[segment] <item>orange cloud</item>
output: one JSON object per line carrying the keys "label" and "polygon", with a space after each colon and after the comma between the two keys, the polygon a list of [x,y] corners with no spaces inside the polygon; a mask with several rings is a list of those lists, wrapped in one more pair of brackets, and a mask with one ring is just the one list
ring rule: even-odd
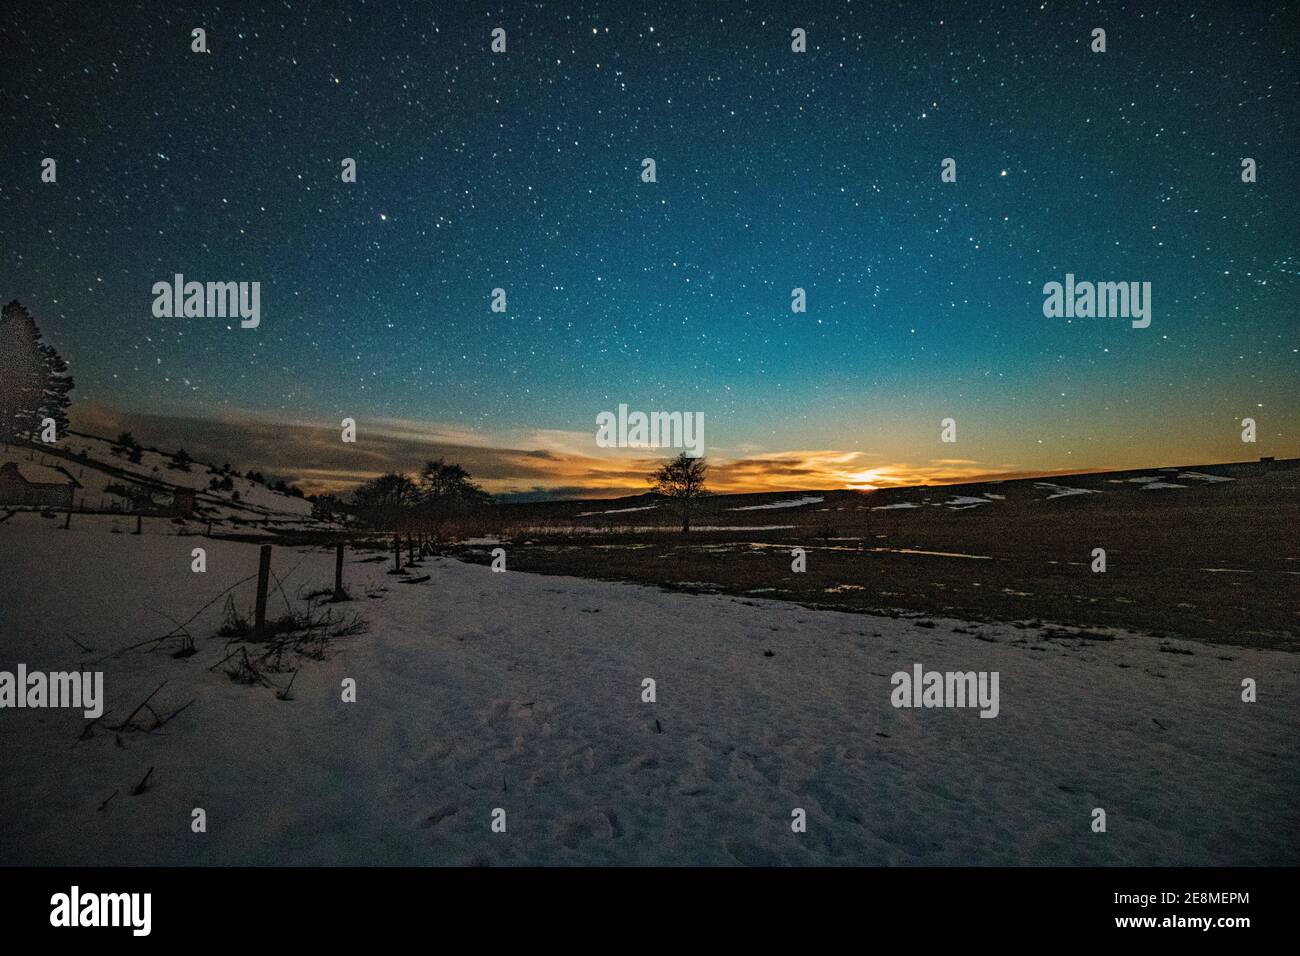
{"label": "orange cloud", "polygon": [[[670,454],[648,455],[644,449],[597,449],[591,434],[556,430],[506,431],[490,434],[457,427],[390,419],[361,421],[356,444],[342,444],[338,428],[317,423],[271,421],[252,415],[227,414],[214,418],[130,414],[105,406],[84,403],[75,409],[74,428],[105,436],[131,429],[140,441],[168,450],[183,446],[194,458],[219,464],[229,462],[241,471],[253,469],[297,483],[307,494],[344,491],[388,471],[414,474],[425,461],[441,457],[460,463],[490,494],[511,496],[612,497],[648,491],[650,472]],[[750,445],[735,456],[710,455],[709,488],[718,493],[878,488],[1024,476],[1013,465],[985,466],[972,459],[933,459],[925,464],[879,461],[879,455],[833,448],[760,453]]]}

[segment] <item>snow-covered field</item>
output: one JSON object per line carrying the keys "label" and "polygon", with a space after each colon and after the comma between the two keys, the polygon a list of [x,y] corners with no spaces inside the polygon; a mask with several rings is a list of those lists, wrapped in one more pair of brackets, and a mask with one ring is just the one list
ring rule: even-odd
{"label": "snow-covered field", "polygon": [[[79,710],[0,710],[0,862],[53,864],[598,863],[686,864],[1296,864],[1300,826],[1300,676],[1295,655],[1119,635],[1067,638],[1038,628],[867,617],[751,598],[671,593],[636,586],[507,572],[440,559],[425,561],[428,582],[400,586],[384,564],[350,554],[345,576],[370,631],[336,641],[328,660],[303,663],[289,702],[208,669],[224,655],[220,601],[190,625],[199,653],[185,660],[137,649],[103,660],[109,724],[122,719],[163,680],[159,709],[195,702],[154,734],[98,730],[84,741]],[[256,546],[184,537],[112,535],[91,527],[60,531],[30,514],[0,525],[0,669],[63,670],[165,632],[256,568]],[[1000,716],[982,720],[974,709],[894,709],[889,676],[918,662],[927,669],[1000,672]],[[276,548],[273,564],[289,595],[332,583],[332,553]],[[207,547],[207,574],[192,573],[190,549]],[[1241,680],[1258,681],[1258,703],[1241,702]],[[791,810],[807,809],[807,833],[791,832]],[[190,832],[195,807],[206,809],[208,833]],[[1107,812],[1107,833],[1089,829],[1095,807]],[[342,703],[339,684],[357,681],[357,702]],[[657,703],[640,700],[646,677],[657,681]],[[506,833],[489,828],[495,807],[506,810]],[[150,788],[136,797],[128,793],[151,766]],[[243,609],[253,601],[247,584],[235,592]]]}

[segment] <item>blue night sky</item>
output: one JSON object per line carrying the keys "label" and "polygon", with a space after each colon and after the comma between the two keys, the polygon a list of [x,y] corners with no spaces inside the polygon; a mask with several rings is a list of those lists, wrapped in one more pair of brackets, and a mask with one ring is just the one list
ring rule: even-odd
{"label": "blue night sky", "polygon": [[[1194,463],[1300,453],[1297,383],[1297,25],[1282,3],[743,3],[315,4],[247,2],[168,12],[156,4],[77,6],[75,15],[21,2],[4,8],[6,150],[0,151],[0,297],[24,302],[75,372],[74,423],[129,428],[158,443],[185,442],[189,422],[220,422],[207,447],[240,455],[241,429],[281,428],[283,445],[255,463],[321,487],[383,470],[375,463],[349,465],[336,443],[340,418],[399,441],[399,468],[440,447],[463,450],[492,490],[606,493],[635,484],[633,462],[594,447],[595,415],[618,407],[704,412],[707,454],[735,470],[732,487],[828,487],[1038,471]],[[1071,272],[1087,281],[1150,281],[1152,326],[1136,330],[1123,318],[1045,319],[1042,286]],[[213,318],[154,318],[150,288],[178,272],[198,281],[261,281],[261,327]],[[1257,417],[1260,445],[1242,446],[1239,421]],[[940,418],[958,421],[958,443],[938,444]],[[190,52],[191,28],[205,28],[210,54]],[[40,183],[40,160],[58,160],[58,184]],[[790,312],[791,288],[807,289],[807,314]],[[507,314],[488,311],[492,288],[507,290]],[[358,160],[358,182],[340,182],[342,158]],[[1241,182],[1242,157],[1258,161],[1258,183]],[[507,30],[507,52],[490,53],[490,30]],[[791,52],[792,28],[807,30],[808,53]],[[1107,52],[1089,51],[1092,28],[1107,30]],[[658,182],[640,182],[642,158],[655,158]],[[942,158],[956,158],[957,182],[940,182]],[[550,462],[542,471],[518,464],[524,451]]]}

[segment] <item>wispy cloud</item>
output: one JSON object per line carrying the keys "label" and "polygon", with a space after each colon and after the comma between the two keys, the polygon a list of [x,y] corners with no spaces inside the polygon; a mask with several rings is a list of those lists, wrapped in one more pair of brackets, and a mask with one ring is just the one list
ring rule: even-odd
{"label": "wispy cloud", "polygon": [[[564,497],[611,497],[648,491],[648,475],[667,454],[647,454],[644,449],[598,449],[592,433],[557,430],[478,431],[459,426],[394,419],[369,419],[359,422],[357,443],[343,444],[338,427],[230,413],[211,418],[126,413],[112,407],[84,403],[76,408],[74,428],[111,436],[122,430],[132,430],[139,440],[168,449],[182,447],[199,460],[231,464],[242,470],[255,469],[299,484],[308,493],[344,490],[387,471],[415,473],[425,461],[441,457],[461,463],[490,493],[519,498]],[[725,493],[873,488],[1022,476],[1012,464],[990,468],[973,459],[932,459],[925,463],[887,462],[868,452],[836,449],[813,449],[765,452],[751,446],[709,456],[711,489]]]}

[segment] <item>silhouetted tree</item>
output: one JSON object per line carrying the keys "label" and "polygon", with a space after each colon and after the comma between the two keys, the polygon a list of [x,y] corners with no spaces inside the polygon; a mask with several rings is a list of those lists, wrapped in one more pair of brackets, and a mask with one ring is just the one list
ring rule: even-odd
{"label": "silhouetted tree", "polygon": [[117,437],[111,452],[119,457],[126,456],[131,463],[139,463],[142,459],[143,449],[129,431],[124,431]]}
{"label": "silhouetted tree", "polygon": [[708,494],[705,485],[708,467],[704,457],[691,457],[684,452],[666,463],[650,475],[652,490],[674,502],[682,522],[682,534],[688,534],[690,529],[690,519],[696,500]]}
{"label": "silhouetted tree", "polygon": [[463,516],[479,508],[490,504],[491,498],[482,488],[472,481],[470,474],[458,464],[439,461],[427,461],[419,476],[420,503],[418,507],[420,524],[441,539],[445,523],[452,519]]}
{"label": "silhouetted tree", "polygon": [[49,417],[55,421],[58,435],[63,435],[70,425],[67,411],[70,406],[70,394],[75,385],[66,362],[52,346],[43,345],[42,350],[45,356],[47,371],[44,392],[44,402],[40,412],[40,417]]}
{"label": "silhouetted tree", "polygon": [[53,418],[60,436],[67,430],[70,393],[74,385],[66,363],[54,348],[42,342],[40,331],[28,310],[15,300],[6,305],[0,313],[0,439],[9,440],[19,436],[29,437],[39,432],[43,418]]}
{"label": "silhouetted tree", "polygon": [[366,482],[352,492],[350,504],[359,521],[365,526],[379,530],[393,530],[403,526],[409,522],[410,513],[419,500],[418,488],[407,476],[394,473],[388,473]]}
{"label": "silhouetted tree", "polygon": [[469,473],[457,463],[446,463],[444,459],[427,462],[419,475],[419,490],[422,501],[429,503],[456,501],[468,503],[483,503],[489,500],[489,496],[476,484],[472,481]]}
{"label": "silhouetted tree", "polygon": [[346,520],[349,514],[349,508],[338,496],[331,494],[322,494],[314,499],[312,503],[311,516],[317,520],[329,522],[342,522]]}

